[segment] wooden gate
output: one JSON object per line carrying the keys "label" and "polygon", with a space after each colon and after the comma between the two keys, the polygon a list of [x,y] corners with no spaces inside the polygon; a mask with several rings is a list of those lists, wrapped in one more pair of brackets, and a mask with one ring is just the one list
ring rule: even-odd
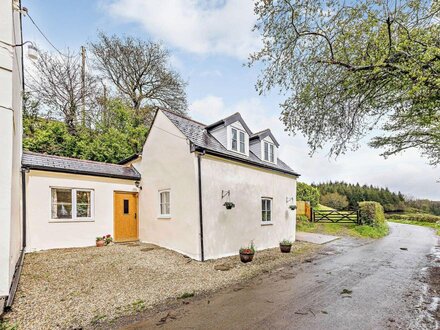
{"label": "wooden gate", "polygon": [[297,208],[297,216],[300,215],[305,215],[311,222],[312,209],[309,202],[305,201],[298,201],[296,202]]}
{"label": "wooden gate", "polygon": [[330,223],[352,223],[359,224],[359,210],[342,211],[334,210],[313,210],[312,208],[312,213],[311,222]]}

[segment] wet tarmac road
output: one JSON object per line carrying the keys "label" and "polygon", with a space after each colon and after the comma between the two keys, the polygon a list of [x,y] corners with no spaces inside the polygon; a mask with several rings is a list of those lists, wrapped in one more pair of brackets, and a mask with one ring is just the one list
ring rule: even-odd
{"label": "wet tarmac road", "polygon": [[221,292],[205,299],[196,300],[187,305],[153,315],[143,321],[122,327],[124,329],[148,329],[160,327],[167,329],[413,329],[435,329],[439,323],[429,313],[429,308],[438,309],[438,305],[432,305],[431,297],[423,297],[427,284],[423,282],[421,273],[426,270],[429,263],[428,255],[432,253],[439,240],[431,229],[415,226],[390,223],[391,231],[387,237],[367,244],[357,244],[345,239],[329,243],[320,255],[311,262],[281,269],[275,275],[267,276],[250,285]]}

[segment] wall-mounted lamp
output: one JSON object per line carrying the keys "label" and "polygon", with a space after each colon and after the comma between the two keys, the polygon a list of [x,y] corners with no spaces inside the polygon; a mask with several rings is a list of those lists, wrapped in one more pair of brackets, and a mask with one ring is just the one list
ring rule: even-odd
{"label": "wall-mounted lamp", "polygon": [[292,197],[286,197],[286,203],[292,202],[293,203],[294,202],[294,198]]}
{"label": "wall-mounted lamp", "polygon": [[140,181],[136,181],[135,184],[135,186],[141,190],[142,190],[142,186],[140,185]]}

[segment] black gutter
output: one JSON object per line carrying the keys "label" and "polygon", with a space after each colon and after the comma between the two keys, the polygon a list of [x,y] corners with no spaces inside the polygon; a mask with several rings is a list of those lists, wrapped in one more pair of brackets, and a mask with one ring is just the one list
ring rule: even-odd
{"label": "black gutter", "polygon": [[288,170],[284,170],[280,168],[276,168],[269,165],[262,164],[249,160],[223,153],[208,149],[204,149],[205,153],[208,154],[232,160],[249,164],[258,167],[260,167],[287,174],[297,177],[301,176],[300,175],[300,174]]}
{"label": "black gutter", "polygon": [[205,153],[204,149],[198,149],[197,151],[201,152],[197,155],[198,161],[198,178],[199,208],[200,232],[200,236],[201,256],[201,260],[203,263],[204,259],[204,247],[203,226],[203,212],[202,201],[203,203],[202,196],[202,188],[201,167],[201,158]]}
{"label": "black gutter", "polygon": [[124,165],[131,161],[132,161],[140,157],[140,154],[136,153],[137,154],[134,154],[122,160],[117,163],[119,165]]}
{"label": "black gutter", "polygon": [[102,173],[86,171],[82,171],[70,169],[60,168],[49,167],[33,165],[23,164],[23,166],[33,170],[38,170],[43,171],[63,173],[83,175],[112,178],[131,180],[135,180],[136,181],[141,179],[141,175],[139,173],[135,168],[131,167],[131,169],[140,175],[134,176],[129,176],[113,174]]}
{"label": "black gutter", "polygon": [[26,214],[27,214],[26,207],[26,174],[29,170],[25,168],[21,168],[22,202],[22,247],[20,252],[20,256],[15,268],[13,277],[8,297],[6,303],[5,307],[5,311],[9,311],[11,308],[15,297],[19,282],[23,266],[25,250],[26,249],[27,233],[27,229],[26,225],[27,221]]}

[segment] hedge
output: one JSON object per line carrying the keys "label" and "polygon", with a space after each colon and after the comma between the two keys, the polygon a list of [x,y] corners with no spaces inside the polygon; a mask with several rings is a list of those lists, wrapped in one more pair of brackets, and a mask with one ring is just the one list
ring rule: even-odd
{"label": "hedge", "polygon": [[384,210],[381,204],[377,202],[369,201],[363,202],[358,202],[359,208],[360,223],[364,225],[377,226],[383,225],[385,222]]}
{"label": "hedge", "polygon": [[415,213],[409,214],[387,214],[385,215],[386,219],[404,220],[413,221],[425,222],[434,223],[440,222],[440,216],[432,215],[433,214]]}

